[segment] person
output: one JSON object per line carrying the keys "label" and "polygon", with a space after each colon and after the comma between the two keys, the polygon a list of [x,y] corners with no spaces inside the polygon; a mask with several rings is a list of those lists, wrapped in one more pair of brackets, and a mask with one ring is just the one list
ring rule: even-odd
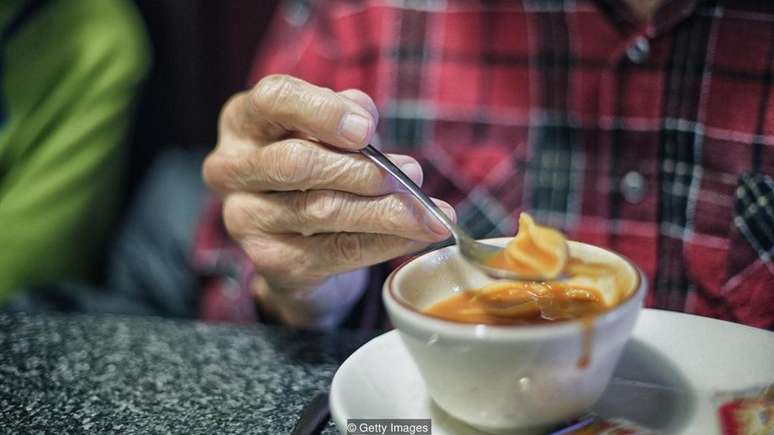
{"label": "person", "polygon": [[[187,307],[177,312],[217,321],[270,321],[303,328],[382,327],[386,319],[380,307],[380,284],[397,259],[444,240],[448,235],[384,173],[355,151],[370,142],[380,146],[454,218],[477,237],[513,235],[519,211],[528,211],[541,222],[561,228],[570,238],[610,248],[632,258],[651,282],[646,305],[719,318],[774,329],[774,266],[771,261],[774,236],[774,123],[771,84],[774,50],[774,6],[760,2],[603,0],[567,2],[558,1],[468,0],[394,2],[320,0],[284,3],[252,73],[251,88],[226,102],[219,121],[219,141],[200,169],[215,194],[197,205],[198,216],[184,219],[193,236],[147,216],[179,214],[179,196],[167,189],[188,185],[158,175],[144,221],[125,232],[136,258],[154,258],[156,264],[177,264],[175,275],[149,283],[148,267],[128,268],[127,254],[112,263],[128,289],[144,289],[136,299],[152,299],[155,307]],[[163,228],[174,228],[174,242]],[[167,202],[174,213],[160,212]]]}
{"label": "person", "polygon": [[7,0],[0,7],[0,46],[2,53],[0,113],[0,306],[14,296],[16,289],[61,280],[85,280],[93,277],[113,211],[119,185],[125,138],[131,123],[132,103],[149,66],[148,47],[138,15],[130,2],[122,0]]}
{"label": "person", "polygon": [[[498,1],[402,2],[395,4],[330,0],[286,5],[252,75],[255,86],[233,97],[222,109],[218,143],[203,165],[204,179],[222,197],[222,224],[250,261],[243,283],[255,296],[262,312],[287,324],[302,327],[331,327],[340,324],[363,294],[369,266],[412,253],[449,235],[357,149],[377,140],[406,173],[433,195],[459,223],[479,237],[513,234],[519,210],[527,210],[542,222],[559,227],[573,239],[613,249],[634,260],[651,282],[645,305],[730,320],[764,328],[774,328],[774,99],[771,87],[774,50],[774,6],[763,2],[601,0],[572,2]],[[220,203],[214,200],[200,230],[211,235],[218,231]],[[211,254],[229,245],[209,236],[198,251]]]}

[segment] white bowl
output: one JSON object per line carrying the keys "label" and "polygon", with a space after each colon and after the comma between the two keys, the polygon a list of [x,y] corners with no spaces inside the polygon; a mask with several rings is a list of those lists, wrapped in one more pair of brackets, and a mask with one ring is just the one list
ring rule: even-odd
{"label": "white bowl", "polygon": [[[477,428],[492,433],[538,431],[579,415],[592,406],[602,395],[637,319],[647,287],[645,277],[630,261],[607,250],[578,242],[569,242],[570,256],[597,262],[601,261],[621,268],[626,278],[626,294],[617,307],[596,317],[585,336],[591,338],[591,346],[583,347],[585,325],[578,321],[522,326],[500,326],[467,324],[438,319],[422,313],[429,306],[462,290],[481,287],[492,280],[461,258],[456,246],[451,246],[417,257],[395,270],[384,283],[383,297],[387,311],[418,368],[434,401],[448,414]],[[511,238],[489,239],[492,244],[504,245]],[[578,363],[587,349],[589,361],[585,367]]]}

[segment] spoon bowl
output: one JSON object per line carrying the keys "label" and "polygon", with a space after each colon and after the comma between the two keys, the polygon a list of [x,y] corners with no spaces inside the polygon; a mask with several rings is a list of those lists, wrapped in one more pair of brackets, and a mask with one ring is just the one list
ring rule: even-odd
{"label": "spoon bowl", "polygon": [[536,277],[518,275],[512,271],[491,266],[490,260],[498,253],[502,251],[502,247],[495,246],[477,241],[472,237],[461,227],[451,220],[415,183],[381,152],[369,144],[359,151],[395,178],[435,217],[450,231],[462,255],[466,260],[480,269],[493,278],[515,280],[532,280]]}

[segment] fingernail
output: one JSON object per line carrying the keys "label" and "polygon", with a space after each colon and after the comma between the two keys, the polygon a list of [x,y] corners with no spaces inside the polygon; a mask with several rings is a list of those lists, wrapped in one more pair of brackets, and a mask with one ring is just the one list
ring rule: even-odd
{"label": "fingernail", "polygon": [[423,172],[421,167],[417,162],[412,161],[412,162],[403,163],[399,165],[399,168],[416,184],[421,187],[423,182]]}
{"label": "fingernail", "polygon": [[353,113],[348,113],[342,118],[339,129],[342,136],[352,143],[359,145],[364,145],[371,128],[371,121],[366,117]]}
{"label": "fingernail", "polygon": [[[446,226],[431,213],[427,212],[425,216],[425,222],[429,229],[436,234],[447,237],[449,236],[449,231]],[[444,212],[448,216],[453,220],[457,219],[454,211],[450,206],[440,202],[439,206]]]}

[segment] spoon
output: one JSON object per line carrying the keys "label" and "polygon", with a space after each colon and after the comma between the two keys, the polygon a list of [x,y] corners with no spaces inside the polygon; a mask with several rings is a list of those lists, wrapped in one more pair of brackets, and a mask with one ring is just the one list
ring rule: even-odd
{"label": "spoon", "polygon": [[488,265],[489,260],[503,249],[500,247],[480,242],[468,235],[466,231],[451,220],[415,183],[381,152],[369,144],[359,151],[394,177],[435,217],[450,231],[463,257],[469,262],[483,271],[490,276],[496,278],[515,280],[528,279],[508,270],[494,267]]}

